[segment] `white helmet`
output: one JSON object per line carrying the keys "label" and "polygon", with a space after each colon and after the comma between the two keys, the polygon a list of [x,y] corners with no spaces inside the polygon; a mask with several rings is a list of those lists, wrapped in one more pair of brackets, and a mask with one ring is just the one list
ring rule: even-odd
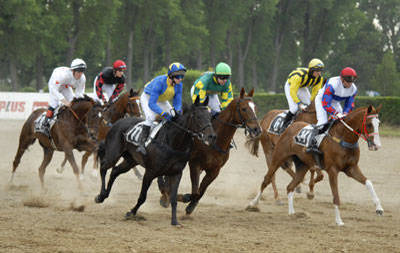
{"label": "white helmet", "polygon": [[85,61],[84,61],[81,59],[77,58],[73,60],[71,64],[71,68],[72,70],[76,70],[81,72],[85,71],[87,67]]}

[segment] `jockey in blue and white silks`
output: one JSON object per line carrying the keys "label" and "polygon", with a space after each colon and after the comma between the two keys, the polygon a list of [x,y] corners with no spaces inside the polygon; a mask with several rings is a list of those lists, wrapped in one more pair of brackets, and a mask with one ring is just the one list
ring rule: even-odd
{"label": "jockey in blue and white silks", "polygon": [[[357,78],[356,70],[346,66],[341,72],[339,76],[328,79],[325,85],[318,93],[315,99],[316,114],[318,122],[317,121],[317,126],[325,126],[320,128],[316,128],[313,132],[311,146],[307,148],[307,152],[311,152],[320,153],[317,146],[316,136],[325,132],[329,126],[328,121],[328,116],[338,119],[344,118],[347,114],[353,110],[355,98],[357,93],[357,88],[354,83]],[[340,103],[344,101],[344,107],[343,109]]]}
{"label": "jockey in blue and white silks", "polygon": [[[321,89],[316,97],[315,101],[317,117],[318,122],[317,125],[321,125],[325,124],[328,120],[328,115],[337,118],[342,118],[346,116],[349,112],[353,110],[354,106],[354,102],[357,92],[357,88],[354,83],[357,77],[355,70],[351,68],[346,68],[342,70],[342,71],[340,76],[334,77],[329,79],[325,85],[323,89]],[[344,107],[342,110],[341,102],[344,101]]]}
{"label": "jockey in blue and white silks", "polygon": [[[150,128],[157,116],[159,115],[168,120],[172,120],[171,110],[174,108],[178,113],[182,111],[182,94],[183,86],[182,81],[186,72],[186,68],[180,63],[172,63],[169,67],[167,75],[161,75],[156,77],[145,85],[144,91],[140,98],[141,107],[145,117],[145,121],[140,141],[140,146],[138,147],[138,151],[144,154],[146,153],[144,146],[145,141],[147,140]],[[169,100],[173,101],[173,107],[170,105]]]}

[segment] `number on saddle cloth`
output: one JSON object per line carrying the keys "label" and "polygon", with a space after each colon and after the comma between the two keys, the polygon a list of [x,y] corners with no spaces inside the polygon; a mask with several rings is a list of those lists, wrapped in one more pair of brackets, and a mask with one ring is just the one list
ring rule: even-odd
{"label": "number on saddle cloth", "polygon": [[[46,111],[44,111],[34,122],[34,132],[38,132],[46,134],[46,131],[44,126],[43,123],[46,117]],[[50,119],[49,124],[50,126],[48,130],[49,130],[50,133],[50,130],[55,123],[56,122],[59,110],[60,107],[57,107],[53,114],[55,115]]]}
{"label": "number on saddle cloth", "polygon": [[[312,136],[313,138],[312,134],[314,129],[314,126],[311,125],[307,125],[298,132],[294,139],[296,144],[306,147],[310,147],[311,146]],[[321,134],[316,136],[317,144],[316,146],[319,147],[319,146],[326,135],[327,134]]]}
{"label": "number on saddle cloth", "polygon": [[287,112],[283,112],[279,114],[275,116],[275,117],[271,122],[269,127],[268,128],[268,133],[270,133],[276,135],[280,135],[281,132],[280,132],[284,122],[285,118],[287,114]]}
{"label": "number on saddle cloth", "polygon": [[[125,134],[125,138],[127,142],[131,143],[138,146],[141,143],[139,142],[142,131],[142,126],[144,125],[144,121],[141,122],[129,128]],[[156,136],[159,131],[161,128],[166,122],[167,121],[163,121],[157,124],[153,124],[151,127],[149,137],[145,143],[145,147],[147,147]]]}

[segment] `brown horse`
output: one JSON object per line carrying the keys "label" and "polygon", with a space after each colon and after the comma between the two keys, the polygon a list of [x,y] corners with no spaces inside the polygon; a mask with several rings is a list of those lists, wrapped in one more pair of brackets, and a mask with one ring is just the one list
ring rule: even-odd
{"label": "brown horse", "polygon": [[[126,92],[120,95],[116,101],[107,105],[104,109],[98,105],[93,106],[92,110],[88,114],[88,127],[93,133],[96,137],[98,143],[103,140],[104,140],[106,136],[112,125],[117,121],[122,118],[126,115],[140,117],[141,112],[140,111],[139,103],[138,102],[140,89],[139,91],[135,91],[131,88],[129,92]],[[89,157],[93,153],[86,151],[82,158],[81,167],[81,175],[83,175],[85,167]],[[98,161],[97,156],[97,152],[94,152],[94,159],[92,175],[97,176]],[[64,167],[67,161],[66,155],[61,165],[61,167],[57,169],[58,174],[64,171],[65,167]],[[142,177],[141,176],[140,172],[134,167],[135,173],[138,177]]]}
{"label": "brown horse", "polygon": [[40,144],[43,148],[44,156],[43,160],[39,168],[39,176],[42,188],[44,187],[44,177],[45,171],[52,158],[54,151],[55,150],[64,152],[67,159],[71,165],[77,178],[79,189],[81,185],[79,177],[79,170],[73,154],[73,149],[82,150],[93,152],[96,147],[94,142],[90,138],[87,123],[88,113],[95,103],[93,99],[85,95],[83,98],[74,98],[69,107],[63,106],[57,115],[57,119],[50,131],[51,139],[44,134],[34,131],[35,120],[47,109],[37,109],[31,114],[24,124],[20,134],[18,149],[14,159],[11,179],[10,182],[12,183],[15,172],[26,149],[38,139]]}
{"label": "brown horse", "polygon": [[[192,194],[179,195],[178,200],[185,202],[190,202],[186,209],[186,214],[191,214],[208,187],[215,179],[218,175],[221,169],[229,158],[230,148],[230,144],[235,133],[238,128],[243,128],[253,136],[259,135],[261,131],[256,115],[256,109],[252,97],[254,92],[253,88],[246,96],[244,88],[242,88],[239,97],[235,98],[217,117],[213,119],[212,123],[217,136],[215,145],[211,147],[198,141],[195,144],[189,161],[192,190]],[[199,178],[201,170],[204,170],[206,173],[199,187]],[[159,185],[162,193],[166,193],[163,189],[163,187]],[[163,206],[168,206],[164,202]]]}
{"label": "brown horse", "polygon": [[[250,149],[252,154],[258,157],[258,152],[259,142],[261,141],[267,164],[272,158],[272,154],[275,146],[279,139],[281,135],[269,131],[272,122],[276,116],[284,112],[284,110],[271,110],[266,114],[260,122],[260,124],[262,131],[261,135],[254,138],[249,138],[246,144]],[[302,121],[308,123],[313,124],[317,123],[315,105],[314,101],[303,111],[299,111],[294,118],[294,122]],[[310,170],[311,174],[309,184],[309,191],[306,196],[311,200],[314,196],[314,185],[323,179],[323,175],[320,170]],[[296,173],[291,169],[292,165],[291,158],[287,162],[283,163],[282,167],[293,179]],[[273,188],[275,201],[279,204],[281,203],[279,199],[278,193],[275,181],[275,175],[274,175],[271,183]],[[314,179],[315,172],[317,172],[317,177],[318,178]],[[298,188],[298,192],[300,192],[300,185]]]}
{"label": "brown horse", "polygon": [[[332,193],[337,225],[344,225],[340,215],[339,208],[340,202],[338,190],[338,173],[342,171],[348,176],[365,185],[370,192],[376,207],[376,212],[379,216],[383,214],[383,209],[371,183],[363,174],[358,165],[360,154],[360,150],[358,146],[359,136],[367,141],[370,150],[376,150],[381,146],[379,135],[379,123],[378,114],[380,110],[380,106],[376,109],[372,106],[367,107],[360,108],[350,113],[344,120],[337,120],[328,132],[328,134],[322,141],[319,148],[323,153],[323,157],[321,164],[324,170],[328,173],[330,185]],[[298,143],[299,137],[305,131],[302,129],[308,125],[304,122],[294,122],[282,135],[278,141],[274,150],[271,161],[268,162],[268,171],[261,186],[260,190],[256,197],[250,202],[249,207],[256,208],[262,193],[265,188],[271,181],[274,174],[279,167],[292,156],[296,166],[296,174],[294,178],[287,187],[289,212],[289,215],[294,214],[293,201],[294,188],[302,181],[307,171],[317,165],[312,154],[305,152],[306,148]]]}

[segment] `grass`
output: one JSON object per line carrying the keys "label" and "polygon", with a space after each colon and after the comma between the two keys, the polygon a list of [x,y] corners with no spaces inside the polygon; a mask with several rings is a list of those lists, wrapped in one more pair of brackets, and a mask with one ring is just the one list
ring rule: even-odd
{"label": "grass", "polygon": [[379,132],[380,136],[393,137],[400,137],[400,127],[391,126],[387,125],[381,125],[379,128]]}

